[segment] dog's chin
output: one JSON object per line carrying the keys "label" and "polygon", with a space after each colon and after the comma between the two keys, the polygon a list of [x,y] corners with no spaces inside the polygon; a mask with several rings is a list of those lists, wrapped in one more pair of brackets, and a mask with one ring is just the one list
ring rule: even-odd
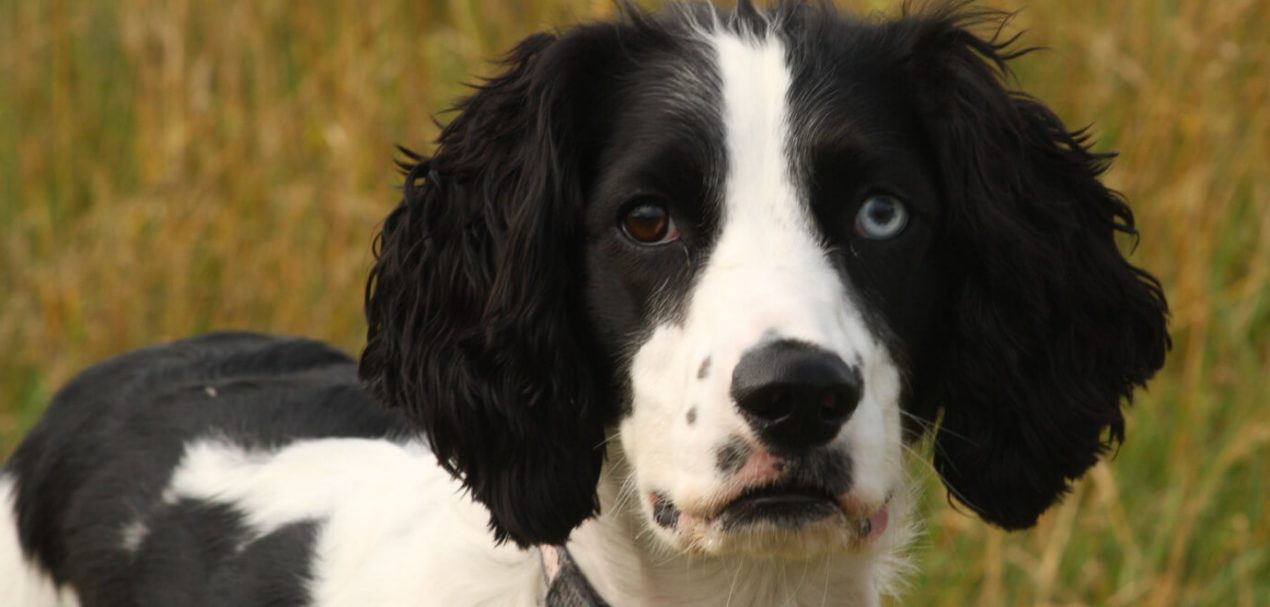
{"label": "dog's chin", "polygon": [[890,504],[883,503],[861,515],[856,515],[843,505],[850,502],[848,496],[833,496],[812,490],[764,489],[747,493],[709,514],[680,513],[665,496],[654,498],[648,522],[657,537],[675,550],[690,554],[715,556],[736,555],[790,559],[815,558],[829,554],[863,552],[886,531]]}

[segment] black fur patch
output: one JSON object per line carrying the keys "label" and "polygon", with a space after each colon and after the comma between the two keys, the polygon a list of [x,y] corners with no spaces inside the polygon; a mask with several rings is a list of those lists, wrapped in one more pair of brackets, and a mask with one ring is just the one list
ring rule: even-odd
{"label": "black fur patch", "polygon": [[782,482],[793,486],[811,486],[823,488],[826,492],[835,495],[850,491],[853,481],[851,460],[847,454],[837,449],[817,449],[797,456],[783,458]]}
{"label": "black fur patch", "polygon": [[654,519],[656,523],[664,528],[674,528],[677,524],[680,512],[671,500],[661,493],[655,493],[653,506],[654,510]]}
{"label": "black fur patch", "polygon": [[725,475],[729,476],[737,473],[743,468],[751,452],[751,448],[739,438],[733,437],[716,448],[716,468]]}

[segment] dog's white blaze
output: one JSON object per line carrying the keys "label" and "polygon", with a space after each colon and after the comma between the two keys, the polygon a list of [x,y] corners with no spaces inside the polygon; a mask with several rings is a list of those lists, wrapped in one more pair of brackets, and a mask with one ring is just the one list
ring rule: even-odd
{"label": "dog's white blaze", "polygon": [[[879,505],[890,491],[903,491],[899,410],[901,379],[888,350],[869,329],[843,278],[831,262],[807,202],[797,186],[791,154],[794,145],[788,108],[792,78],[784,45],[776,33],[755,36],[719,31],[708,35],[720,76],[727,168],[718,240],[690,296],[683,323],[659,325],[635,355],[632,367],[633,412],[621,425],[622,445],[640,489],[666,491],[686,512],[725,493],[728,480],[715,468],[715,449],[733,436],[752,436],[729,394],[733,368],[746,351],[776,339],[794,339],[814,344],[839,356],[850,365],[858,366],[865,385],[860,404],[834,443],[851,457],[854,498]],[[702,361],[709,358],[710,370],[706,379],[696,377]],[[653,532],[674,542],[674,533],[657,527]],[[689,409],[695,411],[695,424],[683,422]],[[647,499],[640,499],[647,514],[651,510]]]}
{"label": "dog's white blaze", "polygon": [[75,607],[79,604],[75,594],[70,588],[59,588],[43,570],[25,556],[20,546],[14,506],[16,491],[12,479],[5,475],[0,475],[0,605],[8,605],[30,607]]}
{"label": "dog's white blaze", "polygon": [[489,512],[467,499],[460,486],[437,465],[435,458],[423,445],[363,439],[321,439],[295,442],[275,451],[253,451],[218,440],[204,440],[189,445],[165,495],[170,500],[184,498],[229,505],[243,514],[256,539],[290,523],[318,522],[319,529],[309,591],[313,604],[325,606],[402,605],[534,605],[544,593],[537,553],[518,550],[509,544],[495,548],[486,527]]}

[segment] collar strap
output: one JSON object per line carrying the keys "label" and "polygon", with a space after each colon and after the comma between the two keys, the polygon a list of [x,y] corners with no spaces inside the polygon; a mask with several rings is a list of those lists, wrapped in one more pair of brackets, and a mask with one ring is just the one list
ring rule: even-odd
{"label": "collar strap", "polygon": [[609,607],[608,603],[594,589],[564,546],[541,546],[540,551],[544,573],[548,586],[545,602],[545,607]]}

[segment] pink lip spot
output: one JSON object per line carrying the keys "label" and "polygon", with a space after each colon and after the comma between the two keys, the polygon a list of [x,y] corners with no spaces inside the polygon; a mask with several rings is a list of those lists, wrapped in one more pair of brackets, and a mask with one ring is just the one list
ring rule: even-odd
{"label": "pink lip spot", "polygon": [[881,536],[887,527],[889,519],[889,508],[885,506],[875,513],[868,519],[869,531],[866,537],[866,541],[871,541]]}
{"label": "pink lip spot", "polygon": [[785,462],[764,449],[757,447],[739,472],[735,482],[742,487],[749,487],[774,482],[779,479],[785,468]]}

